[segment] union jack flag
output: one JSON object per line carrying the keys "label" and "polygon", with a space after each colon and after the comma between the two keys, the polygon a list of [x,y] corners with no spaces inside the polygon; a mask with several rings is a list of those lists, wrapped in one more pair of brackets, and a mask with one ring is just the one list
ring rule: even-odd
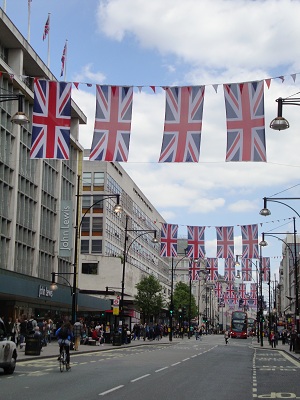
{"label": "union jack flag", "polygon": [[266,161],[265,127],[264,108],[264,81],[235,84],[226,84],[223,86],[224,90],[227,124],[227,146],[226,161]]}
{"label": "union jack flag", "polygon": [[177,255],[177,241],[178,225],[168,224],[164,223],[162,224],[161,233],[161,247],[160,256],[165,257],[176,257]]}
{"label": "union jack flag", "polygon": [[270,274],[270,257],[262,257],[261,261],[262,263],[263,281],[265,282],[269,282]]}
{"label": "union jack flag", "polygon": [[256,224],[254,225],[247,225],[241,226],[242,240],[242,258],[259,258],[258,241],[258,225]]}
{"label": "union jack flag", "polygon": [[248,259],[242,259],[242,280],[245,281],[251,281],[252,279],[252,261]]}
{"label": "union jack flag", "polygon": [[218,259],[216,258],[207,258],[207,269],[209,272],[209,274],[207,276],[207,280],[211,281],[215,281],[218,280]]}
{"label": "union jack flag", "polygon": [[62,55],[61,60],[61,71],[60,76],[63,76],[65,69],[67,54],[67,41],[66,41],[64,46]]}
{"label": "union jack flag", "polygon": [[187,252],[187,256],[194,259],[203,258],[205,257],[205,240],[204,235],[205,231],[205,227],[191,226],[187,226],[188,239],[187,243],[188,245]]}
{"label": "union jack flag", "polygon": [[49,33],[50,29],[50,16],[48,13],[48,17],[45,24],[44,28],[43,37],[43,41],[44,41]]}
{"label": "union jack flag", "polygon": [[225,259],[224,275],[224,279],[227,281],[233,281],[235,277],[235,260],[231,258],[227,258],[228,259]]}
{"label": "union jack flag", "polygon": [[132,111],[133,91],[133,87],[121,87],[100,85],[96,85],[96,112],[93,141],[90,156],[90,160],[109,161],[121,161],[126,162],[128,158],[130,138],[131,122]]}
{"label": "union jack flag", "polygon": [[200,276],[200,264],[198,261],[191,259],[189,261],[189,276],[190,280],[194,281],[199,280]]}
{"label": "union jack flag", "polygon": [[216,227],[217,241],[217,257],[220,258],[234,258],[234,230],[233,226],[228,226],[230,227]]}
{"label": "union jack flag", "polygon": [[71,103],[71,83],[40,80],[35,80],[34,85],[34,100],[33,113],[32,136],[32,141],[30,153],[30,158],[69,159],[70,137]]}
{"label": "union jack flag", "polygon": [[159,162],[199,162],[200,151],[202,120],[204,98],[205,86],[194,86],[192,87],[176,87],[166,88],[166,100],[165,121],[163,138],[161,152]]}
{"label": "union jack flag", "polygon": [[239,284],[239,295],[240,299],[241,299],[245,300],[246,298],[246,286],[243,282],[242,284]]}
{"label": "union jack flag", "polygon": [[238,298],[237,295],[237,291],[234,285],[232,284],[228,284],[226,289],[227,293],[227,297],[228,301],[229,299],[233,300],[233,303],[236,304]]}
{"label": "union jack flag", "polygon": [[214,288],[215,292],[216,295],[218,299],[221,299],[223,296],[222,284],[219,282],[215,282]]}
{"label": "union jack flag", "polygon": [[256,300],[257,296],[257,283],[251,283],[250,286],[250,298],[254,299],[255,298]]}

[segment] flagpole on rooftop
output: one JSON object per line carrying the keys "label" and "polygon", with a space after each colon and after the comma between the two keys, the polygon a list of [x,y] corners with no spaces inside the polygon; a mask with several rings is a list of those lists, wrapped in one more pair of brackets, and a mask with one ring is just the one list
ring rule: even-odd
{"label": "flagpole on rooftop", "polygon": [[51,13],[48,13],[48,27],[49,25],[48,32],[48,43],[47,60],[47,66],[50,70],[50,17]]}
{"label": "flagpole on rooftop", "polygon": [[66,39],[65,43],[61,60],[62,65],[61,66],[61,75],[59,76],[63,76],[63,80],[66,81],[66,68],[67,54],[67,50],[68,40]]}
{"label": "flagpole on rooftop", "polygon": [[31,0],[28,0],[28,31],[27,40],[29,44],[30,42],[30,28],[31,12]]}

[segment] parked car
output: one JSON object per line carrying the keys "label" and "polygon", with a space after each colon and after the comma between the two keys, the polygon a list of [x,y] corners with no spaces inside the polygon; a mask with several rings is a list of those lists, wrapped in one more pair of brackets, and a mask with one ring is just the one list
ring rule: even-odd
{"label": "parked car", "polygon": [[5,338],[2,340],[0,340],[0,368],[3,368],[5,374],[13,374],[14,371],[16,366],[17,355],[17,351],[16,344],[12,341],[6,340]]}

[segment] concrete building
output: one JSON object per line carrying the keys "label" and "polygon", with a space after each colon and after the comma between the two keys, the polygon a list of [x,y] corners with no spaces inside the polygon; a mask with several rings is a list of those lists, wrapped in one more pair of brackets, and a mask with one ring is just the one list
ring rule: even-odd
{"label": "concrete building", "polygon": [[[166,222],[118,162],[103,162],[83,160],[82,200],[81,204],[82,212],[80,246],[80,257],[78,286],[81,292],[97,293],[101,296],[105,296],[117,304],[121,297],[122,291],[123,271],[124,273],[124,311],[125,323],[130,326],[140,321],[140,312],[134,304],[134,297],[137,292],[136,285],[144,277],[151,275],[155,276],[163,287],[164,301],[168,303],[170,293],[168,260],[160,257],[160,233],[161,223]],[[119,194],[123,211],[117,214],[114,212],[115,198],[105,199],[105,194]],[[115,319],[112,314],[113,308],[105,309],[105,320],[114,325]],[[159,243],[151,243],[155,230]],[[124,249],[126,239],[125,261],[125,270],[124,271]],[[125,228],[127,218],[127,237],[125,238]],[[88,149],[85,154],[89,154]]]}
{"label": "concrete building", "polygon": [[[0,313],[5,319],[9,317],[18,318],[24,314],[45,317],[57,318],[62,314],[70,314],[71,305],[70,286],[62,286],[55,292],[50,289],[52,271],[60,275],[60,281],[72,280],[74,257],[74,236],[76,197],[78,190],[78,177],[81,173],[81,163],[83,156],[83,150],[78,141],[80,124],[86,123],[86,117],[73,101],[71,107],[71,138],[70,161],[30,159],[30,154],[32,122],[23,126],[12,124],[11,118],[18,109],[18,101],[3,100],[3,95],[23,93],[25,100],[23,110],[31,122],[33,103],[33,82],[35,77],[55,81],[56,79],[40,58],[3,11],[0,8],[0,101],[0,194]],[[60,230],[63,204],[68,204],[70,211],[68,217],[69,225],[68,252],[61,252],[62,238]],[[105,307],[108,302],[90,296],[78,295],[78,310],[97,310],[101,307]]]}

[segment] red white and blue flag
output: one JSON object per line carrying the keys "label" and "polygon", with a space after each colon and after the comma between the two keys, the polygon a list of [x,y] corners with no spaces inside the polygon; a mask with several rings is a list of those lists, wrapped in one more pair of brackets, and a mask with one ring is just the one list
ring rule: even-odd
{"label": "red white and blue flag", "polygon": [[166,88],[166,98],[165,121],[163,138],[161,152],[159,162],[198,162],[200,154],[201,132],[205,86],[194,86],[190,87],[170,87]]}
{"label": "red white and blue flag", "polygon": [[246,284],[242,283],[240,284],[239,285],[239,297],[240,299],[245,300],[246,298]]}
{"label": "red white and blue flag", "polygon": [[227,297],[228,301],[230,299],[235,300],[232,303],[236,304],[237,300],[237,292],[235,287],[231,282],[230,284],[228,284],[226,289],[227,295]]}
{"label": "red white and blue flag", "polygon": [[32,141],[30,153],[30,158],[65,159],[69,159],[70,139],[71,103],[71,83],[42,80],[35,80],[34,85],[34,101],[33,112],[32,135]]}
{"label": "red white and blue flag", "polygon": [[43,37],[43,41],[44,41],[49,33],[50,29],[50,16],[49,14],[44,27]]}
{"label": "red white and blue flag", "polygon": [[224,279],[227,281],[233,281],[235,277],[235,260],[231,258],[227,258],[226,260],[225,258],[224,273]]}
{"label": "red white and blue flag", "polygon": [[205,256],[205,236],[204,238],[205,231],[205,227],[191,226],[187,226],[188,239],[187,244],[187,256],[191,258],[197,259],[206,257]]}
{"label": "red white and blue flag", "polygon": [[64,46],[62,55],[61,60],[61,71],[60,76],[63,76],[65,71],[66,62],[67,54],[67,41],[66,41]]}
{"label": "red white and blue flag", "polygon": [[262,268],[263,276],[262,278],[264,282],[269,282],[270,276],[270,257],[262,257],[261,261],[262,263]]}
{"label": "red white and blue flag", "polygon": [[242,269],[242,280],[245,281],[251,281],[252,279],[252,261],[248,259],[242,259],[241,263]]}
{"label": "red white and blue flag", "polygon": [[128,158],[130,138],[132,111],[133,93],[133,87],[123,87],[100,85],[96,85],[96,112],[93,141],[90,156],[90,160],[126,162]]}
{"label": "red white and blue flag", "polygon": [[209,272],[209,274],[207,276],[207,280],[211,281],[215,281],[218,280],[218,258],[207,258],[207,269]]}
{"label": "red white and blue flag", "polygon": [[199,280],[200,276],[200,262],[192,259],[190,259],[189,262],[189,277],[191,281],[195,281]]}
{"label": "red white and blue flag", "polygon": [[264,112],[264,81],[256,82],[228,84],[223,85],[224,91],[226,112],[227,132],[227,144],[226,161],[266,161],[265,123]]}
{"label": "red white and blue flag", "polygon": [[247,225],[241,226],[242,240],[242,258],[248,259],[255,258],[259,258],[258,241],[258,226],[259,225],[256,224],[252,225]]}
{"label": "red white and blue flag", "polygon": [[215,282],[214,288],[215,292],[215,293],[218,299],[221,299],[223,297],[223,293],[222,284],[219,282]]}
{"label": "red white and blue flag", "polygon": [[217,241],[217,258],[234,258],[234,229],[233,225],[228,227],[216,227]]}
{"label": "red white and blue flag", "polygon": [[257,283],[251,283],[250,286],[250,298],[255,299],[257,298]]}
{"label": "red white and blue flag", "polygon": [[164,223],[162,224],[161,233],[161,247],[160,256],[165,257],[176,257],[177,255],[177,243],[178,225]]}

